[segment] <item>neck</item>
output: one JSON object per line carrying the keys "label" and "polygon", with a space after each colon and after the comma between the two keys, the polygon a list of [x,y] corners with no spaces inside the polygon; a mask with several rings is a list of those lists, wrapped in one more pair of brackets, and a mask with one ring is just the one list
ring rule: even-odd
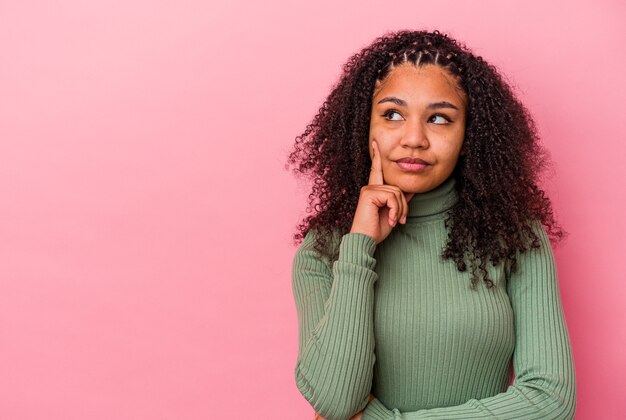
{"label": "neck", "polygon": [[419,218],[443,213],[452,207],[455,203],[458,197],[455,188],[456,180],[453,174],[443,182],[443,183],[431,190],[423,193],[416,193],[409,202],[409,209],[407,219],[413,219],[414,221]]}

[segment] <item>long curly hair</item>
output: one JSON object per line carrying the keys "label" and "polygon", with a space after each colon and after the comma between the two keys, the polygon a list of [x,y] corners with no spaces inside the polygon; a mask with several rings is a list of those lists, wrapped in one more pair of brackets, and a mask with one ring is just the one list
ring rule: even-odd
{"label": "long curly hair", "polygon": [[436,64],[448,70],[456,79],[468,97],[465,135],[461,153],[453,173],[458,200],[447,215],[445,223],[448,233],[448,241],[441,254],[441,258],[454,260],[459,271],[467,271],[466,256],[471,258],[471,289],[475,288],[481,274],[488,288],[495,286],[485,266],[490,259],[493,265],[504,262],[512,273],[517,269],[517,253],[540,247],[540,239],[532,225],[541,222],[553,243],[559,241],[567,234],[555,221],[550,200],[538,186],[539,176],[549,164],[549,153],[540,145],[538,133],[532,117],[496,68],[472,52],[467,46],[439,31],[402,31],[388,32],[354,55],[344,65],[342,75],[312,121],[299,136],[285,166],[294,165],[295,175],[305,175],[313,181],[307,213],[311,213],[300,222],[293,238],[297,245],[311,229],[315,229],[315,250],[332,261],[338,258],[337,239],[350,230],[358,202],[361,187],[367,184],[372,162],[369,153],[369,133],[372,93],[377,80],[383,81],[393,67],[409,61],[415,65]]}

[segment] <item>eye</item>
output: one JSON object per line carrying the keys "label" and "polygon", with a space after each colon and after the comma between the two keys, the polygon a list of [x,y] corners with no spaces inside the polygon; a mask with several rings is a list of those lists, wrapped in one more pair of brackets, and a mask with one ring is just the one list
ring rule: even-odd
{"label": "eye", "polygon": [[449,123],[453,121],[451,120],[446,116],[441,114],[434,114],[429,120],[436,124],[441,125],[449,124]]}
{"label": "eye", "polygon": [[[400,115],[398,111],[391,109],[393,110],[389,110],[383,114],[383,117],[390,117],[388,116],[392,114],[396,114]],[[398,119],[392,119],[389,121],[401,121]]]}

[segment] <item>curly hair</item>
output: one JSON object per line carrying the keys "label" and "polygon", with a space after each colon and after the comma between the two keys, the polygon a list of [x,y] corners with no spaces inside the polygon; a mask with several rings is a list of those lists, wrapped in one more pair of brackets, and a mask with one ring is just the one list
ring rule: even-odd
{"label": "curly hair", "polygon": [[418,65],[433,64],[443,67],[454,76],[468,97],[465,134],[461,154],[453,172],[458,199],[444,220],[449,237],[440,257],[454,260],[459,271],[467,271],[466,256],[471,258],[471,289],[475,288],[481,274],[489,289],[494,285],[485,266],[490,259],[494,266],[503,262],[512,273],[517,269],[517,254],[540,246],[540,240],[532,224],[542,223],[552,242],[560,241],[566,234],[555,219],[550,200],[538,186],[539,176],[549,163],[548,152],[539,144],[539,137],[533,118],[495,67],[476,55],[465,45],[439,31],[402,31],[388,32],[354,55],[344,65],[342,75],[312,121],[299,136],[285,166],[294,165],[295,175],[307,175],[313,182],[306,213],[311,213],[298,226],[294,241],[298,244],[312,228],[315,232],[315,250],[332,261],[338,257],[337,239],[350,230],[358,202],[361,187],[367,183],[372,162],[369,153],[369,132],[372,94],[377,80],[383,81],[393,67],[408,62]]}

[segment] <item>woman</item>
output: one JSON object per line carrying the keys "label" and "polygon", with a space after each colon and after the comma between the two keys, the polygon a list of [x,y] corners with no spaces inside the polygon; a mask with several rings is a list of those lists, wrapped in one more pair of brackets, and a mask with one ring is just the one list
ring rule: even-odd
{"label": "woman", "polygon": [[316,417],[332,420],[345,419],[499,418],[570,419],[574,417],[576,396],[574,361],[563,311],[550,239],[560,240],[565,234],[555,221],[550,200],[536,184],[547,161],[531,116],[496,69],[459,42],[438,31],[398,31],[379,38],[348,61],[341,78],[306,131],[298,139],[288,162],[296,165],[298,173],[310,174],[314,181],[310,201],[316,213],[305,218],[294,238],[302,241],[293,260],[293,289],[299,320],[299,349],[295,372],[297,386],[316,411]]}

